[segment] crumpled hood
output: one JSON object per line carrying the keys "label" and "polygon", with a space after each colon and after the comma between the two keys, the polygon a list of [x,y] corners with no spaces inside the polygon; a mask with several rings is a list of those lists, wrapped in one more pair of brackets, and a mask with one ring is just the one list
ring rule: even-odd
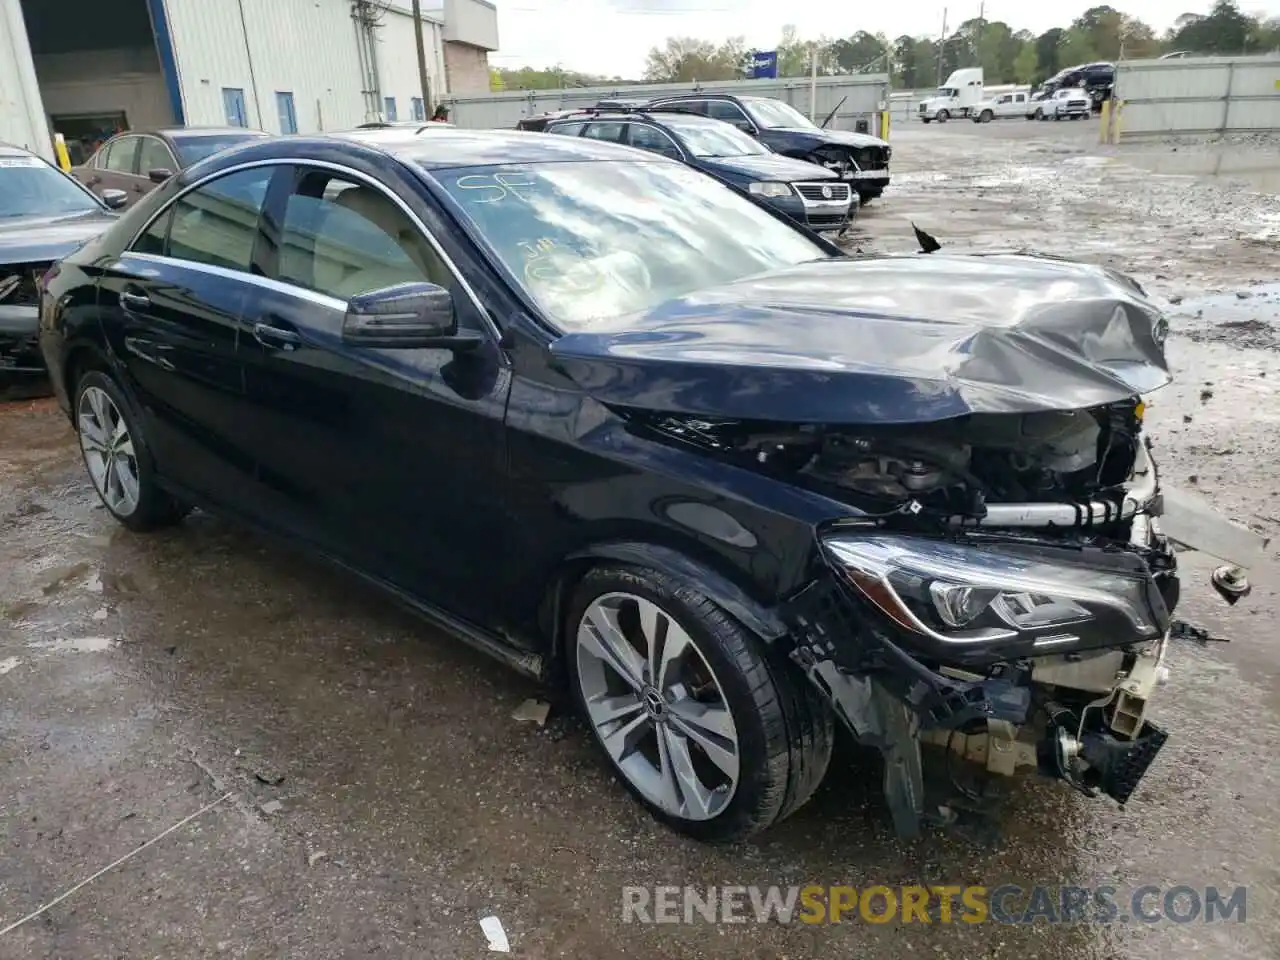
{"label": "crumpled hood", "polygon": [[63,217],[40,217],[0,218],[0,264],[56,261],[68,255],[86,241],[100,234],[116,220],[115,216],[105,211]]}
{"label": "crumpled hood", "polygon": [[825,168],[809,162],[790,158],[776,154],[730,157],[712,157],[700,158],[706,165],[728,173],[754,178],[765,178],[785,182],[816,181],[830,180],[835,183],[839,181],[838,175]]}
{"label": "crumpled hood", "polygon": [[693,293],[639,314],[600,321],[592,331],[564,335],[550,349],[561,368],[595,399],[614,405],[719,418],[858,424],[924,423],[975,413],[1004,413],[1076,409],[1122,400],[1166,385],[1170,378],[1163,347],[1167,322],[1134,282],[1110,270],[1072,262],[1018,255],[952,255],[934,254],[821,260]]}
{"label": "crumpled hood", "polygon": [[888,147],[888,142],[872,135],[843,130],[812,128],[770,128],[766,132],[780,132],[792,136],[804,136],[813,139],[815,143],[831,143],[858,148],[867,147]]}

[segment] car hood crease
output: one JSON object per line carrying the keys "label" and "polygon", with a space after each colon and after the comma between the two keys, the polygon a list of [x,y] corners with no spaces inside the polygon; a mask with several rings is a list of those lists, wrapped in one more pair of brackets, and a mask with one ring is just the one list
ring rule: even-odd
{"label": "car hood crease", "polygon": [[860,424],[925,423],[975,413],[1011,413],[1077,409],[1118,401],[1162,387],[1171,380],[1162,345],[1167,322],[1132,280],[1100,267],[1028,256],[932,254],[820,260],[692,293],[637,314],[604,320],[554,341],[550,350],[561,368],[595,399],[613,405],[716,418]]}

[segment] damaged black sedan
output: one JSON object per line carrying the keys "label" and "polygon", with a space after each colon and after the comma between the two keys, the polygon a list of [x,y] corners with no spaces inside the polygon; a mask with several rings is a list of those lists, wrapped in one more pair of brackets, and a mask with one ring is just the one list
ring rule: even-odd
{"label": "damaged black sedan", "polygon": [[1178,587],[1174,556],[1160,528],[1161,488],[1144,426],[1143,396],[1167,383],[1163,317],[1133,282],[1104,269],[1023,255],[851,257],[716,181],[654,154],[582,139],[445,130],[430,138],[285,138],[224,153],[172,178],[45,280],[42,344],[98,494],[119,521],[138,532],[178,522],[194,505],[228,514],[298,541],[383,587],[467,641],[530,675],[566,686],[623,783],[665,823],[704,840],[743,838],[800,808],[828,770],[836,722],[882,752],[890,807],[900,832],[913,834],[930,811],[922,768],[958,754],[996,774],[1027,767],[1125,802],[1166,738],[1146,709],[1159,680]]}

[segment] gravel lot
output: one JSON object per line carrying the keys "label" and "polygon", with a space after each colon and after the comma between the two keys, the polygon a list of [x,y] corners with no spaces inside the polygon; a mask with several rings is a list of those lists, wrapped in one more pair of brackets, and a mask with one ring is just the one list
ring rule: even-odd
{"label": "gravel lot", "polygon": [[[1209,560],[1187,553],[1184,616],[1233,641],[1205,648],[1179,643],[1155,716],[1171,731],[1171,741],[1126,811],[1034,781],[1014,784],[997,836],[936,833],[908,846],[895,841],[863,755],[847,750],[813,804],[747,848],[705,849],[659,828],[614,784],[580,726],[556,717],[543,729],[510,716],[536,688],[307,559],[205,515],[163,535],[140,539],[118,530],[94,504],[66,424],[47,401],[0,407],[0,930],[223,795],[231,796],[0,940],[1,958],[392,957],[461,958],[487,955],[479,917],[499,916],[519,957],[1017,957],[1274,957],[1280,941],[1280,828],[1273,795],[1280,781],[1280,656],[1274,647],[1280,577],[1275,562],[1254,571],[1254,595],[1228,610],[1205,587]],[[895,185],[865,212],[852,243],[866,250],[912,250],[912,220],[954,249],[1027,249],[1117,265],[1171,303],[1177,383],[1155,397],[1151,417],[1167,479],[1198,488],[1227,513],[1269,535],[1280,535],[1280,284],[1280,201],[1266,171],[1280,169],[1266,145],[1097,148],[1095,125],[1010,122],[895,127]],[[1099,925],[622,925],[623,885],[1032,883],[1249,887],[1246,924]]]}

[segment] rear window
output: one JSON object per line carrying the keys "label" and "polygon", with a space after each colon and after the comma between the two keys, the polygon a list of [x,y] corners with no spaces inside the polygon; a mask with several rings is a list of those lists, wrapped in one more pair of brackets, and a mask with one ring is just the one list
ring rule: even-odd
{"label": "rear window", "polygon": [[228,134],[212,135],[180,138],[175,143],[182,167],[190,166],[222,150],[253,140],[262,139],[262,135],[249,133],[241,134]]}

